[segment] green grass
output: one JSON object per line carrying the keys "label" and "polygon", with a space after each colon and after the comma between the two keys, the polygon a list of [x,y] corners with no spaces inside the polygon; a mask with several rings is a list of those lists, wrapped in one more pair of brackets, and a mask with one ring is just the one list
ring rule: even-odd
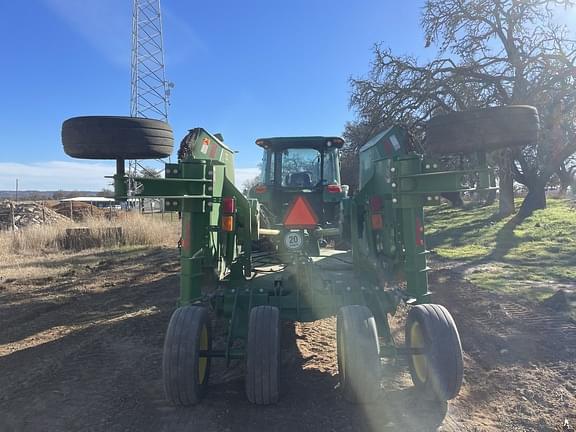
{"label": "green grass", "polygon": [[452,260],[462,261],[468,280],[481,287],[507,293],[520,293],[538,301],[551,294],[558,288],[555,284],[576,284],[576,211],[570,201],[548,198],[548,209],[537,211],[520,224],[512,216],[498,221],[493,215],[497,212],[497,205],[464,209],[453,209],[445,205],[426,209],[427,223],[428,247],[433,250],[441,257]]}

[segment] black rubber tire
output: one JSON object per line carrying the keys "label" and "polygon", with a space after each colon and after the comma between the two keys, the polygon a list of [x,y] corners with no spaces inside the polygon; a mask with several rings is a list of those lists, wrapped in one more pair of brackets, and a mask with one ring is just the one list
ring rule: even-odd
{"label": "black rubber tire", "polygon": [[426,148],[431,152],[436,154],[451,153],[467,153],[481,151],[491,151],[511,147],[525,146],[536,143],[538,139],[539,121],[537,109],[531,106],[517,105],[509,105],[447,114],[434,117],[428,121],[426,128]]}
{"label": "black rubber tire", "polygon": [[173,148],[173,131],[167,123],[158,120],[132,117],[108,116],[87,116],[70,118],[62,124],[62,141],[65,153],[71,157],[85,159],[150,159],[163,158],[171,155]]}
{"label": "black rubber tire", "polygon": [[[423,348],[424,354],[420,355],[409,355],[408,360],[411,376],[416,387],[435,396],[438,400],[445,401],[452,399],[457,396],[461,387],[463,378],[463,361],[461,343],[457,328],[451,315],[444,306],[436,304],[423,304],[412,307],[408,314],[405,330],[406,348]],[[413,329],[417,323],[420,342],[414,336]]]}
{"label": "black rubber tire", "polygon": [[379,346],[377,330],[374,318],[368,307],[360,305],[349,305],[341,308],[337,315],[337,354],[340,383],[344,396],[349,402],[366,404],[376,400],[380,391],[381,367],[379,352]]}
{"label": "black rubber tire", "polygon": [[280,353],[280,318],[279,308],[272,306],[256,306],[250,310],[246,353],[247,360],[246,369],[246,394],[249,402],[259,405],[267,405],[277,403],[279,398],[279,375]]}
{"label": "black rubber tire", "polygon": [[210,351],[212,342],[211,323],[207,308],[198,306],[184,306],[175,310],[170,320],[164,341],[163,362],[163,378],[166,397],[175,406],[188,406],[197,404],[205,394],[209,377],[211,357],[200,357],[200,349]]}

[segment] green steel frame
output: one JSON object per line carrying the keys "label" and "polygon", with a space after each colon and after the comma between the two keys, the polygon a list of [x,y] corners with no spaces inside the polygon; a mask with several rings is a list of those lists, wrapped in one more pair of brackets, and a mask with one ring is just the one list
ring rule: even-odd
{"label": "green steel frame", "polygon": [[[180,259],[181,265],[179,306],[208,301],[216,313],[229,321],[226,349],[202,354],[213,357],[224,357],[228,360],[244,357],[243,345],[236,342],[247,338],[249,311],[256,305],[273,305],[279,308],[282,319],[308,321],[334,315],[342,305],[363,304],[369,306],[374,313],[379,333],[385,339],[382,356],[395,356],[403,350],[394,346],[388,323],[388,314],[394,314],[399,302],[416,303],[429,302],[423,206],[440,204],[440,192],[471,190],[461,186],[463,176],[475,174],[479,179],[477,190],[490,190],[490,172],[486,165],[484,156],[479,157],[480,164],[472,170],[458,171],[442,171],[436,162],[427,160],[415,153],[395,154],[372,160],[373,168],[360,191],[352,198],[346,199],[343,206],[345,224],[344,231],[349,233],[353,251],[353,262],[362,280],[353,285],[339,285],[323,279],[312,259],[302,252],[284,256],[287,265],[284,273],[252,278],[255,265],[251,242],[259,238],[258,201],[248,199],[233,185],[233,153],[213,136],[200,129],[194,132],[190,154],[176,164],[166,164],[165,178],[139,178],[139,197],[163,197],[166,211],[181,212],[182,230]],[[221,229],[222,199],[235,198],[234,231],[226,232]],[[114,181],[116,196],[126,198],[127,180],[119,161]],[[213,159],[197,149],[206,141],[219,145]],[[406,289],[397,289],[393,281],[400,277],[406,279]],[[376,226],[372,224],[372,216],[380,216],[382,223]]]}

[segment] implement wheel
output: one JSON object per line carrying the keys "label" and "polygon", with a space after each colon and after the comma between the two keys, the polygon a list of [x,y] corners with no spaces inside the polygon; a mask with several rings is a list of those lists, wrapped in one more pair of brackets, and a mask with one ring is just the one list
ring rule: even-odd
{"label": "implement wheel", "polygon": [[534,106],[512,105],[452,113],[431,118],[426,125],[426,147],[432,152],[437,154],[448,153],[465,153],[497,150],[509,147],[525,146],[536,143],[538,138],[539,122],[538,112]]}
{"label": "implement wheel", "polygon": [[357,305],[343,306],[339,311],[337,317],[337,353],[340,382],[345,398],[351,402],[358,403],[369,403],[377,399],[380,388],[381,366],[380,361],[378,335],[374,318],[370,310],[365,306]]}
{"label": "implement wheel", "polygon": [[462,383],[463,375],[463,363],[461,343],[458,331],[452,317],[445,307],[435,304],[423,304],[412,307],[407,317],[405,335],[407,348],[420,349],[422,353],[409,355],[409,366],[412,379],[416,387],[432,394],[438,399],[444,401],[452,399],[458,394]]}
{"label": "implement wheel", "polygon": [[86,116],[71,118],[65,121],[62,126],[62,141],[65,153],[71,157],[85,159],[152,159],[168,157],[172,152],[173,146],[173,133],[171,127],[166,123],[160,120],[131,117],[109,116]]}
{"label": "implement wheel", "polygon": [[276,403],[279,398],[279,374],[280,352],[280,331],[279,308],[271,306],[256,306],[250,310],[248,336],[246,349],[247,361],[246,384],[246,395],[250,402],[259,405],[267,405]]}
{"label": "implement wheel", "polygon": [[171,403],[178,406],[190,406],[198,403],[206,391],[210,368],[210,357],[201,356],[201,351],[205,352],[211,350],[211,326],[208,311],[205,307],[195,306],[185,306],[177,308],[172,315],[165,338],[163,356],[163,377],[166,396]]}

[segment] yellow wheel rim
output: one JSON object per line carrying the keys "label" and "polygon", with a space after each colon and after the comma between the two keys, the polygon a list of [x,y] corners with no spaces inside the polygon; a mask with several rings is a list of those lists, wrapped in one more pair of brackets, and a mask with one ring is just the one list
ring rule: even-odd
{"label": "yellow wheel rim", "polygon": [[[412,356],[412,362],[416,376],[423,383],[427,382],[428,376],[428,363],[425,354],[417,354]],[[424,338],[420,324],[418,322],[414,322],[410,330],[410,338],[411,344],[410,348],[417,348],[421,349],[425,348],[425,343]]]}
{"label": "yellow wheel rim", "polygon": [[[204,382],[206,375],[207,366],[208,358],[206,357],[199,357],[198,374],[200,385]],[[204,325],[201,332],[200,339],[200,351],[204,351],[208,350],[208,331],[206,325]]]}

